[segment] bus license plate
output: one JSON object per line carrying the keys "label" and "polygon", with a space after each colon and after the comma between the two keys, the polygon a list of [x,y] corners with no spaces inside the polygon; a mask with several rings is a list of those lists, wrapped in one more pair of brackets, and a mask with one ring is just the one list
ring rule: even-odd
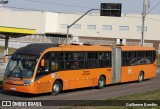
{"label": "bus license plate", "polygon": [[16,87],[15,86],[11,86],[11,90],[16,90]]}

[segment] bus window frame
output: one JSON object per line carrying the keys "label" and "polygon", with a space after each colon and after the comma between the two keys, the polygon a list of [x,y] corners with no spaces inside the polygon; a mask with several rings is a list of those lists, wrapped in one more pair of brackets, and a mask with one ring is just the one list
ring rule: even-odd
{"label": "bus window frame", "polygon": [[[153,64],[154,63],[156,59],[156,56],[154,55],[157,55],[153,53],[157,53],[156,52],[155,50],[138,50],[136,51],[122,51],[122,57],[121,55],[122,61],[122,66],[135,66],[142,65],[146,65]],[[152,52],[152,58],[153,62],[148,63],[144,62],[146,63],[132,65],[130,63],[126,65],[124,65],[124,64],[123,60],[124,62],[123,54],[124,52],[130,52],[128,53],[132,52],[136,52],[134,53],[139,52],[145,52],[145,58],[144,56],[145,60],[147,58],[146,53],[147,52]],[[141,57],[135,57],[138,58],[143,58]],[[131,59],[129,58],[128,58],[126,59]],[[155,57],[154,57],[154,56],[155,56]]]}
{"label": "bus window frame", "polygon": [[[86,52],[85,55],[85,69],[94,69],[99,68],[99,52],[93,51],[88,51],[90,52]],[[96,58],[92,59],[88,59],[88,54],[90,53],[96,53]],[[92,65],[93,64],[92,66],[94,66],[92,67],[88,67],[87,62],[89,62],[90,60]],[[97,67],[94,67],[95,66],[97,65],[95,65],[97,60],[98,64]],[[93,62],[92,62],[92,61],[93,61]],[[94,62],[94,64],[93,63]]]}
{"label": "bus window frame", "polygon": [[51,64],[52,60],[52,56],[51,58],[52,53],[59,53],[60,54],[61,52],[62,56],[62,60],[58,59],[60,60],[56,60],[56,62],[58,65],[59,68],[59,62],[62,62],[63,64],[62,69],[58,69],[58,68],[55,70],[51,70],[53,69],[49,70],[53,73],[54,72],[61,71],[65,70],[65,63],[64,56],[64,52],[62,51],[58,52],[60,51],[51,51],[50,54],[50,68],[52,65]]}
{"label": "bus window frame", "polygon": [[[109,68],[109,67],[112,67],[112,55],[111,55],[111,51],[100,51],[100,52],[98,52],[98,58],[99,58],[99,68]],[[100,61],[106,61],[106,62],[109,61],[108,66],[103,66],[102,67],[100,66]],[[100,59],[100,53],[107,53],[110,56],[106,57],[106,54],[105,54],[105,59]],[[108,59],[107,59],[108,58]]]}
{"label": "bus window frame", "polygon": [[[35,76],[35,80],[37,80],[51,73],[51,69],[50,65],[51,67],[50,62],[50,52],[48,52],[46,53],[39,58],[40,60],[38,64],[37,62],[37,67]],[[43,73],[41,76],[40,74],[37,78],[37,74],[39,70],[39,69],[41,66],[41,61],[43,58],[45,61],[46,63],[46,59],[44,59],[44,57],[45,55],[49,54],[49,59],[48,57],[49,61],[49,67],[48,71],[44,72],[46,71],[43,71],[38,73]],[[44,65],[44,67],[45,67],[45,66]]]}
{"label": "bus window frame", "polygon": [[[85,69],[85,52],[83,51],[65,51],[64,54],[64,63],[65,69],[63,70],[81,70]],[[66,60],[66,55],[67,57],[66,53],[83,53],[83,59],[73,60],[75,59]],[[71,66],[73,65],[71,64],[75,62],[79,62],[78,63],[82,62],[83,64],[81,67],[73,69]],[[69,68],[67,68],[67,65],[71,67]],[[68,65],[67,63],[68,61]],[[79,56],[80,56],[80,55],[79,54]],[[80,65],[79,64],[79,66],[80,66]]]}

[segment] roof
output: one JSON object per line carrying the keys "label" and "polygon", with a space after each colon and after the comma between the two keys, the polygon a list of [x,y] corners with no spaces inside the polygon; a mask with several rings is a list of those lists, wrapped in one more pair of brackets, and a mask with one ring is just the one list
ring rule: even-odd
{"label": "roof", "polygon": [[125,51],[129,51],[127,50],[132,51],[133,51],[142,50],[140,51],[147,50],[155,50],[155,48],[154,47],[144,46],[121,46],[122,50]]}
{"label": "roof", "polygon": [[[45,43],[34,43],[36,44],[31,44],[21,48],[16,51],[15,53],[25,54],[32,55],[39,55],[47,49],[49,50],[47,51],[53,50],[52,47],[61,47],[63,51],[111,51],[113,46],[100,46],[96,45],[92,46],[80,45],[61,45],[57,44]],[[124,51],[128,51],[129,49],[129,51],[146,50],[155,50],[155,48],[154,47],[140,46],[116,46],[114,47],[119,47]],[[56,50],[55,48],[54,50]]]}
{"label": "roof", "polygon": [[59,45],[62,47],[63,51],[111,51],[111,46],[107,46],[93,45]]}
{"label": "roof", "polygon": [[36,44],[31,44],[21,48],[16,51],[15,53],[25,54],[32,55],[39,55],[44,51],[49,48],[54,47],[59,47],[59,45],[57,44],[43,43],[34,43]]}
{"label": "roof", "polygon": [[0,38],[6,38],[6,36],[9,36],[11,38],[15,38],[22,37],[27,35],[36,34],[36,30],[34,29],[20,28],[12,27],[8,27],[0,26]]}

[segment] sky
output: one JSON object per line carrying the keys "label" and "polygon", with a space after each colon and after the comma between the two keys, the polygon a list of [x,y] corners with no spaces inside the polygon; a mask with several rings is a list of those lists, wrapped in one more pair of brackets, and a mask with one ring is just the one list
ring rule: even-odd
{"label": "sky", "polygon": [[[142,13],[143,1],[144,0],[7,0],[10,2],[7,4],[3,5],[3,6],[19,8],[31,9],[35,10],[39,10],[55,12],[72,13],[84,13],[90,9],[100,9],[100,4],[103,3],[122,3],[122,13],[126,14],[129,13],[140,14]],[[160,14],[160,4],[160,0],[150,0],[150,9],[147,10],[149,10],[156,6],[150,13],[151,14]],[[158,4],[159,2],[159,5],[156,4]]]}

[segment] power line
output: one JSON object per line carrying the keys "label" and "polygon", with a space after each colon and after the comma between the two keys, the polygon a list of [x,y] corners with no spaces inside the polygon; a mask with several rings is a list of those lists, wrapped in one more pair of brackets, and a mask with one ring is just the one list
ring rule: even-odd
{"label": "power line", "polygon": [[38,11],[44,12],[44,10],[31,9],[18,7],[14,7],[6,6],[2,6],[4,7],[14,9],[18,9],[25,10]]}
{"label": "power line", "polygon": [[[32,9],[26,8],[17,7],[3,6],[4,7],[14,9],[28,10],[34,11],[47,12],[43,10]],[[149,17],[146,17],[146,18],[151,20],[158,21],[159,23],[160,20]],[[140,18],[142,17],[134,16],[121,16],[124,17],[136,18]],[[53,11],[47,11],[48,12],[55,12]],[[54,13],[59,13],[57,12],[56,12]]]}
{"label": "power line", "polygon": [[[88,7],[88,6],[92,6],[92,5],[88,5],[88,6],[80,6],[80,5],[76,5],[78,3],[77,1],[68,1],[68,0],[66,0],[67,1],[67,3],[73,3],[73,5],[70,4],[64,4],[64,3],[53,3],[53,2],[44,2],[44,1],[39,1],[39,0],[25,0],[25,1],[29,1],[29,2],[42,3],[42,4],[48,4],[48,5],[58,5],[58,6],[66,6],[66,7],[76,7],[76,8],[92,9],[93,7]],[[95,3],[97,4],[97,2],[96,1],[89,2],[90,4],[93,3],[94,5]],[[137,11],[126,11],[126,10],[122,10],[126,12],[137,12]],[[59,2],[59,1],[56,1],[56,2]],[[79,4],[81,4],[79,3]],[[62,1],[61,2],[62,2]],[[76,2],[77,2],[77,3]],[[76,3],[76,4],[75,3]],[[100,4],[100,3],[99,3]]]}
{"label": "power line", "polygon": [[146,15],[148,14],[156,8],[160,3],[159,1],[151,10],[150,9]]}
{"label": "power line", "polygon": [[160,20],[148,17],[145,18],[156,21],[160,21]]}
{"label": "power line", "polygon": [[88,7],[77,5],[63,4],[59,3],[47,2],[40,1],[34,0],[24,0],[26,1],[39,3],[52,5],[56,5],[70,7],[83,8],[88,8],[86,9],[90,8]]}

